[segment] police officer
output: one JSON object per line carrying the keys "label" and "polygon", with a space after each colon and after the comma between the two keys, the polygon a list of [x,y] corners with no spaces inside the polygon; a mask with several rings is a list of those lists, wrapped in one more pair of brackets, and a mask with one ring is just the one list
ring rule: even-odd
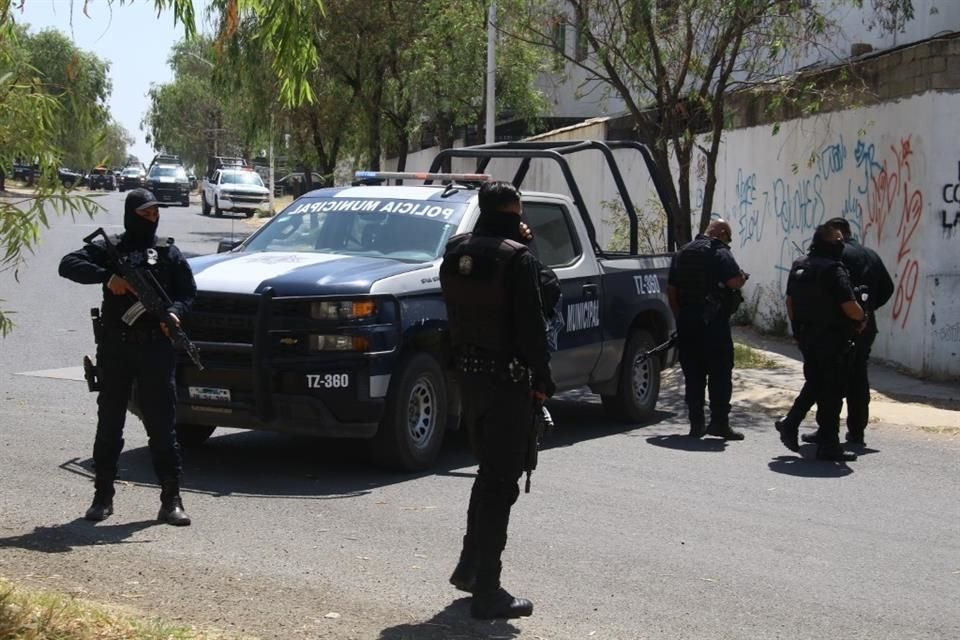
{"label": "police officer", "polygon": [[472,592],[471,616],[482,619],[528,617],[534,607],[529,600],[514,597],[500,586],[501,554],[505,547],[510,511],[519,494],[518,481],[524,469],[536,403],[541,403],[555,391],[549,364],[549,353],[541,304],[537,262],[517,236],[522,210],[519,191],[507,182],[486,183],[479,191],[480,215],[474,232],[450,239],[440,269],[441,286],[447,309],[452,350],[461,385],[463,417],[479,467],[467,511],[467,527],[460,559],[449,581],[460,590]]}
{"label": "police officer", "polygon": [[[887,303],[894,293],[894,283],[877,252],[858,243],[852,236],[849,222],[843,218],[834,218],[827,221],[826,225],[843,233],[844,244],[841,261],[848,270],[854,291],[866,291],[866,301],[862,297],[858,300],[867,314],[867,325],[863,332],[855,335],[850,374],[846,392],[847,410],[847,443],[860,446],[865,444],[864,435],[869,419],[870,391],[868,373],[868,362],[873,343],[877,334],[876,311]],[[812,388],[805,384],[787,415],[776,421],[775,425],[785,445],[794,450],[798,449],[795,436],[802,421],[816,400]],[[817,434],[804,434],[802,440],[816,444]]]}
{"label": "police officer", "polygon": [[[853,336],[867,327],[866,315],[856,299],[847,269],[840,260],[844,250],[843,234],[825,223],[817,228],[808,256],[794,262],[788,279],[786,305],[804,360],[805,385],[812,389],[817,405],[816,419],[818,424],[817,459],[837,461],[853,461],[857,456],[844,451],[839,442],[839,416],[845,389],[853,360]],[[781,430],[781,437],[788,446],[796,443],[796,431]]]}
{"label": "police officer", "polygon": [[[59,269],[61,276],[82,284],[102,284],[101,326],[97,349],[98,372],[101,386],[98,398],[98,420],[93,456],[95,467],[95,491],[93,501],[85,516],[87,520],[102,521],[113,513],[114,482],[124,441],[122,437],[127,406],[133,384],[137,384],[137,396],[148,436],[153,465],[161,487],[161,505],[157,520],[179,526],[190,525],[179,494],[181,459],[175,435],[175,350],[160,320],[148,313],[138,314],[137,293],[130,284],[114,271],[103,245],[95,242],[62,258]],[[159,217],[159,205],[153,194],[145,189],[133,189],[125,198],[124,231],[118,240],[118,250],[132,266],[150,270],[171,301],[169,310],[177,323],[188,312],[197,288],[190,267],[172,239],[157,239],[156,233]]]}
{"label": "police officer", "polygon": [[[685,381],[685,400],[687,405],[691,437],[700,438],[707,433],[729,440],[742,440],[745,436],[729,426],[730,401],[732,393],[733,347],[729,318],[734,309],[733,302],[748,277],[739,267],[730,250],[731,230],[728,222],[715,218],[703,233],[681,248],[673,258],[668,278],[668,298],[676,321],[680,362]],[[710,421],[706,423],[704,407],[706,390],[709,385]]]}

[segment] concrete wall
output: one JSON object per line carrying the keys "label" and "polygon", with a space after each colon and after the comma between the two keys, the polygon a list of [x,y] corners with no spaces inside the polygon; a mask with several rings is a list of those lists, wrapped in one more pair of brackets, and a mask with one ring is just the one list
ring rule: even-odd
{"label": "concrete wall", "polygon": [[[718,164],[718,185],[713,211],[729,220],[734,230],[732,249],[743,268],[753,275],[744,290],[756,324],[771,326],[786,317],[782,300],[790,264],[807,249],[814,227],[833,216],[847,217],[860,241],[879,252],[897,286],[893,299],[878,312],[879,334],[873,354],[926,376],[960,378],[960,153],[953,142],[960,138],[960,93],[927,92],[909,99],[782,123],[776,136],[770,124],[727,132]],[[604,247],[614,233],[609,203],[620,200],[599,154],[591,153],[570,162]],[[635,204],[648,221],[656,216],[656,195],[640,157],[621,151],[619,160]],[[522,189],[567,192],[562,176],[551,164],[533,164]],[[407,159],[410,170],[425,169],[436,151],[426,150]],[[487,170],[499,179],[511,178],[515,163],[493,162]],[[455,170],[472,170],[472,163],[457,163]],[[694,201],[702,198],[702,184],[696,185]],[[599,138],[595,123],[583,129]]]}

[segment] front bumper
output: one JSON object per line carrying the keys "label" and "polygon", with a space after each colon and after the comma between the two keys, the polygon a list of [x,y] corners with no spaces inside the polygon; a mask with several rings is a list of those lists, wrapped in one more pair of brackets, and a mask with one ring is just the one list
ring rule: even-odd
{"label": "front bumper", "polygon": [[175,184],[156,184],[148,186],[160,203],[181,203],[189,199],[189,185],[185,183],[181,185],[180,183]]}
{"label": "front bumper", "polygon": [[396,356],[399,331],[394,320],[398,314],[393,299],[382,303],[385,309],[375,321],[337,330],[372,336],[379,349],[369,352],[312,352],[307,349],[306,334],[326,331],[314,321],[283,309],[293,309],[300,299],[264,295],[199,297],[185,327],[199,349],[203,372],[184,360],[177,372],[177,422],[343,438],[370,438],[375,434],[384,411],[391,370]]}
{"label": "front bumper", "polygon": [[265,209],[268,205],[268,196],[251,195],[221,194],[218,197],[218,202],[221,209],[231,211],[251,211],[259,209]]}

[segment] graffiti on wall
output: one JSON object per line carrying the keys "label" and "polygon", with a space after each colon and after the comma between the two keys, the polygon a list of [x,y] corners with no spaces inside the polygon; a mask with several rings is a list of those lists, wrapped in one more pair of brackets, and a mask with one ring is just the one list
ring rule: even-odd
{"label": "graffiti on wall", "polygon": [[[831,217],[840,216],[849,222],[853,236],[866,245],[878,248],[892,242],[893,252],[885,251],[884,257],[891,272],[896,271],[896,288],[890,314],[900,328],[905,328],[909,319],[921,273],[920,262],[914,247],[924,203],[922,190],[915,187],[913,137],[908,135],[886,148],[860,136],[851,147],[841,135],[823,145],[805,164],[806,171],[796,171],[790,176],[773,176],[769,183],[763,183],[756,173],[741,167],[737,172],[735,186],[736,202],[726,215],[734,224],[741,249],[759,243],[772,233],[776,236],[779,252],[773,266],[779,294],[784,296],[787,277],[793,261],[803,255],[815,228]],[[948,223],[960,225],[960,211]],[[960,210],[960,183],[954,200]]]}
{"label": "graffiti on wall", "polygon": [[951,237],[954,231],[960,229],[960,162],[958,162],[958,182],[945,184],[942,188],[942,199],[944,208],[940,210],[941,226],[943,232],[947,237]]}

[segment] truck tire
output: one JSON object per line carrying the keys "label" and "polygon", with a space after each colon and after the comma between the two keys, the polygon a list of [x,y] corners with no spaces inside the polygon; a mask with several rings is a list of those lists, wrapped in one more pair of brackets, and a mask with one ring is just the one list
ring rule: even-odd
{"label": "truck tire", "polygon": [[185,207],[189,207],[190,205],[190,199],[188,194],[186,197],[181,200],[181,205]]}
{"label": "truck tire", "polygon": [[203,216],[209,216],[211,208],[209,204],[206,200],[205,193],[201,191],[201,208]]}
{"label": "truck tire", "polygon": [[657,345],[652,336],[647,330],[634,330],[628,338],[621,362],[617,395],[601,395],[603,407],[611,418],[629,423],[643,422],[653,415],[660,390],[660,358],[655,356],[639,363],[642,353]]}
{"label": "truck tire", "polygon": [[176,435],[178,443],[183,447],[188,448],[199,446],[206,442],[215,430],[216,426],[177,423],[176,428]]}
{"label": "truck tire", "polygon": [[403,471],[419,471],[429,468],[436,459],[443,441],[447,418],[447,391],[444,373],[438,362],[430,355],[424,352],[415,352],[404,358],[392,380],[383,417],[372,443],[372,452],[377,462],[391,469]]}
{"label": "truck tire", "polygon": [[221,217],[223,213],[219,205],[219,201],[217,195],[214,196],[213,211],[215,217]]}

